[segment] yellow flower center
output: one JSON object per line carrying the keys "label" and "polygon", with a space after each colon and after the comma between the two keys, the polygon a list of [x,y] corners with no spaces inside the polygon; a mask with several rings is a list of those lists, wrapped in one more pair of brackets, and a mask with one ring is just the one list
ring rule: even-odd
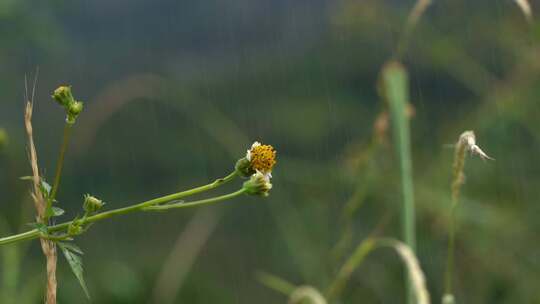
{"label": "yellow flower center", "polygon": [[251,152],[251,165],[253,169],[258,170],[264,173],[271,172],[272,168],[276,163],[276,152],[271,145],[258,145],[260,146],[253,147],[250,152]]}

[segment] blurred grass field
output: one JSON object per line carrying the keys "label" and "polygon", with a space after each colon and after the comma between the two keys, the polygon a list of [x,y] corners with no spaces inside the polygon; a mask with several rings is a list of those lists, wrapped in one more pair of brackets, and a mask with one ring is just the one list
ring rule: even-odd
{"label": "blurred grass field", "polygon": [[[64,116],[49,96],[59,84],[71,83],[87,107],[76,127],[71,151],[67,154],[62,191],[57,198],[67,211],[66,220],[76,215],[85,193],[97,194],[112,208],[211,181],[229,171],[255,139],[274,144],[279,153],[271,196],[264,200],[244,198],[218,206],[159,215],[139,214],[99,224],[77,241],[85,251],[85,272],[94,303],[285,303],[288,298],[263,286],[256,278],[257,271],[272,273],[295,284],[308,284],[324,290],[355,246],[375,231],[378,235],[402,239],[400,171],[391,131],[383,118],[386,107],[378,91],[381,68],[395,53],[414,1],[343,0],[339,1],[160,1],[106,2],[16,1],[0,0],[0,128],[5,128],[10,140],[0,152],[1,235],[23,231],[34,216],[26,184],[18,178],[29,174],[23,127],[24,76],[40,68],[34,118],[36,143],[45,175],[53,175]],[[539,223],[540,161],[540,108],[537,101],[540,96],[540,23],[533,18],[529,23],[514,1],[456,1],[432,2],[409,36],[401,60],[409,75],[411,145],[416,211],[417,252],[433,302],[439,302],[443,288],[453,151],[452,147],[463,130],[474,129],[479,142],[497,161],[467,160],[457,222],[455,288],[458,303],[535,303],[540,301]],[[391,251],[375,251],[352,276],[338,303],[404,303],[403,266]],[[0,248],[0,303],[37,303],[42,297],[44,262],[36,242]],[[65,263],[59,263],[59,302],[82,303],[86,299]],[[163,287],[165,261],[174,261],[179,272]]]}

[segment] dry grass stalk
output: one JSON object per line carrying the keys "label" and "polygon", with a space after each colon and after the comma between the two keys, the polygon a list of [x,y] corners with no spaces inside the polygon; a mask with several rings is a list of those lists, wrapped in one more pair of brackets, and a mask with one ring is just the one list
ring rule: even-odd
{"label": "dry grass stalk", "polygon": [[525,18],[528,22],[532,22],[532,10],[529,2],[527,1],[529,0],[515,0],[516,3],[524,14]]}
{"label": "dry grass stalk", "polygon": [[395,56],[398,58],[401,57],[406,50],[408,45],[411,34],[416,26],[421,17],[425,12],[429,6],[433,2],[430,0],[417,0],[414,6],[411,10],[407,18],[405,25],[404,31],[398,43]]}
{"label": "dry grass stalk", "polygon": [[406,264],[416,297],[416,303],[421,304],[430,304],[430,298],[426,286],[425,276],[420,267],[417,258],[409,247],[403,243],[398,241],[393,241],[392,246],[400,256],[403,261]]}
{"label": "dry grass stalk", "polygon": [[407,22],[407,26],[411,29],[415,26],[420,18],[424,13],[427,9],[430,4],[431,4],[431,0],[418,0],[415,4],[408,17]]}
{"label": "dry grass stalk", "polygon": [[33,138],[33,129],[31,121],[32,117],[33,109],[33,102],[28,101],[26,105],[25,112],[25,128],[27,133],[28,141],[28,147],[29,159],[32,171],[32,180],[33,190],[31,194],[34,201],[35,206],[37,213],[36,221],[42,221],[45,210],[45,202],[39,186],[40,182],[39,170],[38,165],[37,159],[37,155]]}
{"label": "dry grass stalk", "polygon": [[[31,123],[33,110],[33,92],[32,97],[27,99],[25,111],[25,127],[28,139],[28,147],[29,159],[32,171],[32,183],[33,187],[31,195],[33,199],[37,213],[36,220],[40,223],[44,223],[45,217],[46,202],[40,188],[41,178],[39,174],[39,169],[37,155],[33,138],[33,128]],[[52,241],[44,239],[40,239],[42,250],[46,258],[47,281],[45,303],[50,304],[56,304],[57,290],[56,270],[57,260],[56,245]]]}
{"label": "dry grass stalk", "polygon": [[416,256],[409,246],[402,242],[391,238],[367,238],[357,246],[356,250],[346,262],[340,270],[335,281],[329,288],[327,294],[331,302],[344,288],[348,280],[352,274],[364,261],[367,256],[375,249],[383,247],[390,247],[396,251],[406,266],[416,301],[415,304],[430,304],[430,298],[429,293],[426,287],[426,279]]}
{"label": "dry grass stalk", "polygon": [[461,188],[465,181],[464,170],[466,152],[477,155],[483,160],[495,160],[487,155],[476,143],[476,138],[474,132],[469,130],[470,131],[464,131],[460,136],[455,146],[455,150],[453,166],[453,177],[451,185],[451,199],[449,231],[448,245],[447,262],[445,274],[445,293],[443,296],[443,303],[453,303],[454,299],[452,284],[453,275],[456,226],[455,219]]}
{"label": "dry grass stalk", "polygon": [[469,151],[470,153],[478,155],[481,159],[486,160],[495,160],[489,156],[476,144],[476,140],[475,135],[473,131],[464,131],[460,136],[456,145],[454,158],[453,169],[453,178],[451,187],[452,197],[452,206],[457,205],[459,197],[461,187],[464,182],[464,168],[466,152]]}

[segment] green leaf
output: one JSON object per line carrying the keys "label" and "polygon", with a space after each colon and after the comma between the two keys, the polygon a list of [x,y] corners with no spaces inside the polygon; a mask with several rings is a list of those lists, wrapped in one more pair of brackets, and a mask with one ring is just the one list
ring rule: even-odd
{"label": "green leaf", "polygon": [[34,228],[35,229],[39,230],[42,234],[47,235],[48,235],[48,227],[44,223],[40,223],[35,222],[31,223],[28,223],[29,226]]}
{"label": "green leaf", "polygon": [[25,181],[31,181],[33,180],[33,176],[22,176],[18,179]]}
{"label": "green leaf", "polygon": [[47,208],[45,212],[47,217],[49,218],[54,217],[60,216],[64,214],[65,212],[64,210],[58,207],[51,206]]}
{"label": "green leaf", "polygon": [[76,245],[72,243],[61,242],[60,244],[72,252],[76,253],[80,255],[82,255],[84,254],[82,250]]}
{"label": "green leaf", "polygon": [[40,189],[44,196],[47,198],[50,196],[51,188],[52,188],[46,181],[42,179],[40,183]]}
{"label": "green leaf", "polygon": [[50,215],[55,217],[63,215],[65,212],[64,210],[58,207],[54,207],[54,205],[51,209],[51,213],[53,213]]}
{"label": "green leaf", "polygon": [[384,65],[382,72],[382,83],[385,96],[389,105],[390,114],[396,153],[399,158],[401,180],[402,204],[402,212],[404,241],[414,252],[416,239],[415,230],[415,212],[414,193],[410,129],[409,118],[407,114],[407,109],[409,102],[409,83],[407,71],[403,65],[396,61],[392,61]]}
{"label": "green leaf", "polygon": [[83,265],[81,256],[82,252],[78,247],[72,244],[58,242],[59,247],[60,247],[74,274],[78,280],[84,292],[88,299],[90,299],[89,292],[84,279],[83,272]]}

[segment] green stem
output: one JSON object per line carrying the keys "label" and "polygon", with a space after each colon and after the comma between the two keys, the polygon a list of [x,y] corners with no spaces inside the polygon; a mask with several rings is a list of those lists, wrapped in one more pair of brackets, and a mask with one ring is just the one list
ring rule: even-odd
{"label": "green stem", "polygon": [[193,207],[201,205],[207,205],[234,198],[247,192],[245,188],[242,188],[234,192],[216,197],[200,200],[189,202],[184,202],[172,204],[164,205],[159,205],[147,207],[142,209],[142,211],[164,211],[172,209],[176,209]]}
{"label": "green stem", "polygon": [[[230,181],[236,177],[237,173],[233,172],[227,176],[219,179],[209,184],[203,186],[180,192],[164,196],[136,204],[126,207],[116,209],[100,213],[87,217],[85,221],[85,225],[91,223],[106,219],[117,215],[121,215],[137,211],[140,211],[146,208],[162,204],[200,193],[213,189]],[[23,233],[2,238],[0,238],[0,245],[4,245],[21,241],[34,239],[40,237],[40,232],[37,228]],[[73,221],[69,221],[60,224],[48,227],[48,231],[51,233],[66,230]],[[193,202],[188,205],[188,207],[194,207]],[[199,200],[196,205],[200,205],[202,204]]]}
{"label": "green stem", "polygon": [[264,285],[269,288],[284,295],[289,296],[298,287],[291,283],[277,276],[264,272],[258,272],[256,275],[257,279]]}
{"label": "green stem", "polygon": [[334,301],[339,295],[346,286],[350,278],[353,273],[363,262],[370,252],[376,248],[376,238],[369,237],[358,245],[350,257],[346,261],[340,269],[333,282],[328,288],[326,292],[327,297],[329,301]]}
{"label": "green stem", "polygon": [[[414,253],[416,249],[415,218],[414,192],[411,147],[411,143],[409,119],[407,115],[407,107],[409,99],[409,84],[407,72],[404,66],[395,61],[391,61],[383,67],[382,77],[383,77],[384,92],[388,101],[396,150],[399,156],[400,171],[403,206],[401,211],[402,215],[402,222],[403,240],[410,248]],[[406,275],[407,289],[407,303],[412,304],[414,301],[410,279]]]}
{"label": "green stem", "polygon": [[64,125],[63,140],[62,145],[61,145],[59,157],[57,163],[55,177],[53,186],[51,192],[50,198],[47,203],[47,207],[50,208],[56,196],[60,183],[63,166],[65,155],[68,145],[73,124],[66,122],[65,127]]}
{"label": "green stem", "polygon": [[452,206],[450,213],[449,234],[448,241],[447,256],[447,260],[445,276],[445,294],[452,294],[452,280],[454,264],[454,259],[455,237],[455,206]]}

